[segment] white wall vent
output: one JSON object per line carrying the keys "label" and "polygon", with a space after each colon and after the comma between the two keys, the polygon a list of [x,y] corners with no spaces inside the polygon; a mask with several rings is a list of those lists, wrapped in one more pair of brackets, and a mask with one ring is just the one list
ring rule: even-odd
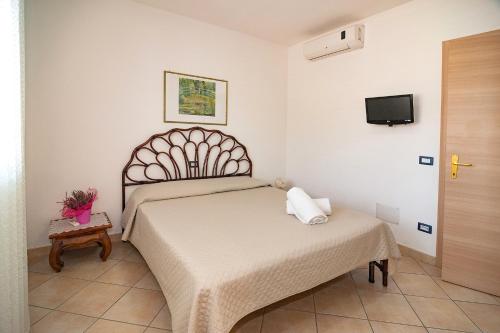
{"label": "white wall vent", "polygon": [[309,41],[304,44],[303,49],[304,56],[309,60],[315,60],[333,54],[347,52],[356,49],[362,48],[364,44],[364,25],[355,25],[336,31]]}

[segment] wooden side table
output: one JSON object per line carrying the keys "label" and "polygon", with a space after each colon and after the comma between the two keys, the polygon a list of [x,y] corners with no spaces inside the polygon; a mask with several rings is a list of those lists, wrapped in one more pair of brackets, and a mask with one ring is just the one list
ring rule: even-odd
{"label": "wooden side table", "polygon": [[105,212],[91,214],[91,218],[90,223],[74,226],[68,222],[73,219],[65,219],[51,220],[49,230],[49,238],[52,242],[52,246],[49,257],[49,264],[56,272],[60,272],[64,264],[60,257],[64,250],[70,248],[81,248],[86,247],[93,243],[96,243],[103,248],[100,253],[101,260],[105,262],[112,250],[112,245],[109,237],[107,233],[107,229],[112,227],[110,220]]}

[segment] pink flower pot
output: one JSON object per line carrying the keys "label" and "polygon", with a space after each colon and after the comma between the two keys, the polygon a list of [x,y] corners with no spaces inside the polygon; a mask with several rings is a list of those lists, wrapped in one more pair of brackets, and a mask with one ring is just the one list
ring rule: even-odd
{"label": "pink flower pot", "polygon": [[91,213],[91,209],[86,209],[88,210],[84,210],[81,214],[76,216],[76,220],[77,220],[79,224],[88,224],[90,221]]}

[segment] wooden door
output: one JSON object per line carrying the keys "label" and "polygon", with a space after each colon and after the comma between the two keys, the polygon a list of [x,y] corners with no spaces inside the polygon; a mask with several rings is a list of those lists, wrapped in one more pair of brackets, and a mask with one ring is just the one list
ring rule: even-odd
{"label": "wooden door", "polygon": [[[444,42],[443,47],[442,118],[441,149],[440,218],[442,225],[442,278],[447,281],[492,294],[500,295],[500,30]],[[458,155],[458,163],[471,163],[473,166],[458,166],[456,178],[452,178],[452,154]]]}

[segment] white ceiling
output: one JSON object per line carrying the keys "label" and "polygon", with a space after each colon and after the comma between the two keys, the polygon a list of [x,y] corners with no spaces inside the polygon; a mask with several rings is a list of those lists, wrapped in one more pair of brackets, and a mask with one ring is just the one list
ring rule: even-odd
{"label": "white ceiling", "polygon": [[145,4],[226,28],[249,34],[260,38],[287,45],[293,44],[315,36],[340,26],[365,18],[409,1],[410,0],[245,0],[135,0]]}

